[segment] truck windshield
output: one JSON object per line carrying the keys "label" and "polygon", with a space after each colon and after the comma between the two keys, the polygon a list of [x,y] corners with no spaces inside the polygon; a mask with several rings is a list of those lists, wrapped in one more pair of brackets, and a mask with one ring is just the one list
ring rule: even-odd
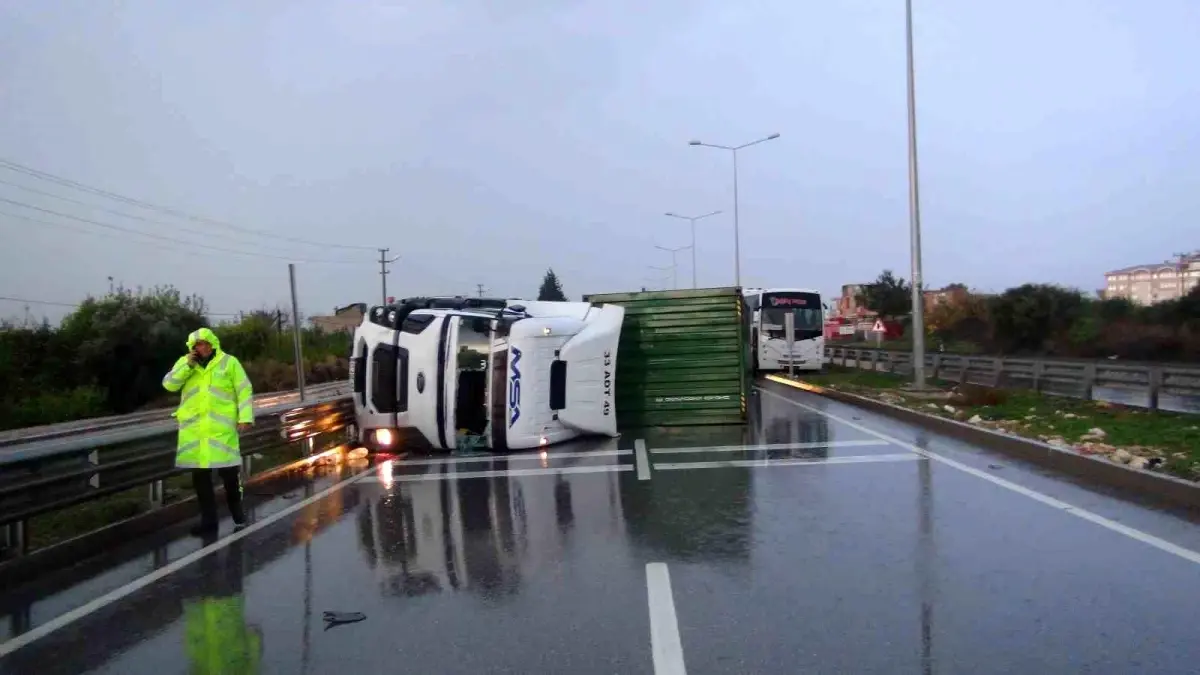
{"label": "truck windshield", "polygon": [[487,319],[471,317],[460,317],[455,366],[457,381],[455,420],[457,428],[477,435],[485,432],[487,424],[487,355],[490,350],[489,323]]}
{"label": "truck windshield", "polygon": [[821,335],[823,328],[823,315],[820,296],[814,293],[776,293],[762,295],[761,329],[768,338],[785,339],[785,318],[788,313],[793,314],[795,327],[795,340],[811,339]]}

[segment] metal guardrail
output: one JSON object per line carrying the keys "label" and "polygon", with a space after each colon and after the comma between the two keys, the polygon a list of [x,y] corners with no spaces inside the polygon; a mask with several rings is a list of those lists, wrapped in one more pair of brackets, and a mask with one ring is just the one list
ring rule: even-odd
{"label": "metal guardrail", "polygon": [[[176,423],[172,420],[102,433],[78,435],[29,444],[0,453],[0,525],[3,535],[1,543],[11,554],[22,555],[28,550],[27,523],[30,518],[135,488],[147,487],[151,510],[164,506],[164,480],[179,472],[174,466],[177,431]],[[344,429],[354,421],[353,403],[349,395],[338,395],[302,405],[291,403],[257,409],[254,427],[241,435],[240,445],[246,477],[252,475],[251,459],[254,454],[285,444],[304,445],[297,459],[311,453],[311,443],[301,443],[318,435]]]}
{"label": "metal guardrail", "polygon": [[[926,355],[925,362],[928,376],[933,379],[993,387],[1020,388],[1063,396],[1094,399],[1098,389],[1119,391],[1144,400],[1144,408],[1161,409],[1160,402],[1164,396],[1178,397],[1200,406],[1200,368],[1170,365],[1126,364],[1108,360],[1040,359],[958,355],[935,353]],[[911,374],[913,366],[912,352],[880,349],[833,347],[827,346],[825,350],[826,362],[836,365],[896,373]]]}
{"label": "metal guardrail", "polygon": [[[143,411],[126,415],[74,420],[68,422],[17,429],[0,432],[0,449],[12,446],[75,435],[135,426],[169,419],[175,407]],[[292,390],[283,392],[268,392],[255,395],[255,404],[263,407],[298,401],[298,391]],[[340,392],[349,393],[351,386],[349,382],[341,380],[306,388],[306,396],[310,398],[320,398]]]}

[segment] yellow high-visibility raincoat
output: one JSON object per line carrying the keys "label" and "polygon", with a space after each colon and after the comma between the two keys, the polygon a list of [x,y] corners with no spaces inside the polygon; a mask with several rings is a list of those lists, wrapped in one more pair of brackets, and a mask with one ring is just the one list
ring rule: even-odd
{"label": "yellow high-visibility raincoat", "polygon": [[251,383],[238,359],[221,351],[219,339],[209,328],[200,328],[189,335],[187,345],[190,352],[198,341],[206,341],[214,348],[213,356],[204,367],[189,365],[187,355],[180,358],[163,380],[163,385],[169,392],[182,391],[180,405],[174,414],[179,425],[176,466],[180,468],[203,469],[240,466],[241,458],[237,424],[254,422]]}

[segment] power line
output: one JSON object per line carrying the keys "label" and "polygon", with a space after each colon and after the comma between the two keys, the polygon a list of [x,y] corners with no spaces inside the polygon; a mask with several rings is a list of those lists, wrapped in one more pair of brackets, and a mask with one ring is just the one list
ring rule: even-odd
{"label": "power line", "polygon": [[[34,210],[48,214],[70,219],[114,230],[143,236],[184,245],[190,249],[196,247],[240,255],[264,257],[294,262],[301,261],[297,257],[281,256],[270,254],[237,250],[201,243],[197,243],[133,229],[89,219],[44,208],[18,201],[0,197],[0,202],[6,203]],[[308,259],[301,262],[308,262],[356,264],[356,261],[320,260]]]}
{"label": "power line", "polygon": [[[0,296],[0,301],[8,301],[29,304],[75,308],[80,307],[82,303],[70,303],[30,299],[20,298],[5,296]],[[236,312],[230,313],[206,311],[202,313],[211,316],[240,316],[243,312]]]}
{"label": "power line", "polygon": [[0,167],[71,188],[105,197],[145,209],[159,212],[179,218],[269,238],[325,248],[335,248],[361,250],[375,250],[375,247],[360,245],[343,244],[320,242],[270,232],[229,223],[201,216],[192,215],[178,210],[137,199],[85,184],[60,176],[28,167],[12,161],[0,158]]}
{"label": "power line", "polygon": [[[82,206],[113,215],[171,228],[179,228],[177,224],[111,209],[87,202],[51,192],[42,190],[11,181],[0,179],[0,184],[8,185],[28,192]],[[262,246],[261,242],[257,242],[244,236],[237,237],[251,245]]]}

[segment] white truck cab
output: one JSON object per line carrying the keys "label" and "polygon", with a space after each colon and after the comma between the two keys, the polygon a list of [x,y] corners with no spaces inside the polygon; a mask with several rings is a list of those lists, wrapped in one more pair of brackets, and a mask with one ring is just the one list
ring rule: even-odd
{"label": "white truck cab", "polygon": [[594,306],[585,302],[549,302],[463,298],[414,298],[388,307],[374,307],[354,334],[351,371],[360,441],[376,451],[397,447],[404,430],[415,430],[436,449],[455,449],[466,439],[492,450],[527,449],[565,441],[584,434],[618,435],[614,402],[617,349],[625,309],[614,305]]}

